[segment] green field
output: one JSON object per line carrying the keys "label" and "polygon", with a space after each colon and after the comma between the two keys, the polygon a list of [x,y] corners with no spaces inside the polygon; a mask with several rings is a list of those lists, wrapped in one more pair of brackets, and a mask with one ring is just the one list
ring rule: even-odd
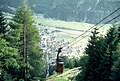
{"label": "green field", "polygon": [[[55,30],[56,32],[55,31],[55,36],[58,42],[59,41],[64,40],[65,42],[69,42],[73,45],[71,46],[76,49],[76,47],[80,46],[82,43],[82,46],[85,46],[88,42],[89,37],[91,33],[91,31],[94,29],[92,29],[88,32],[82,36],[81,35],[78,39],[71,43],[71,41],[72,41],[77,37],[82,34],[87,30],[93,26],[95,25],[81,22],[69,22],[58,20],[51,19],[47,19],[42,16],[38,16],[34,18],[36,19],[35,20],[39,23],[45,26],[38,25],[40,26],[37,27],[44,28],[45,28],[49,30]],[[107,31],[111,25],[109,24],[108,24],[103,27],[99,29],[100,34],[105,35]],[[96,26],[99,27],[103,25],[101,25]],[[85,38],[83,37],[88,36]]]}
{"label": "green field", "polygon": [[63,73],[61,74],[55,73],[49,77],[48,76],[47,81],[68,81],[70,77],[71,78],[75,76],[77,75],[73,75],[79,72],[79,67],[77,68],[70,69],[66,68],[65,68]]}
{"label": "green field", "polygon": [[[47,78],[47,81],[53,81],[51,80],[58,81],[66,81],[67,77],[66,79],[66,76],[61,77],[63,78],[59,77],[56,77],[60,75],[60,74],[55,72],[54,74]],[[63,70],[65,71],[62,73],[64,73],[70,70],[70,69],[67,68]]]}
{"label": "green field", "polygon": [[[69,22],[58,20],[51,19],[47,19],[42,17],[37,17],[34,19],[38,22],[43,24],[44,26],[45,24],[45,28],[53,30],[58,30],[61,32],[56,32],[56,34],[58,38],[58,40],[62,38],[60,37],[63,36],[61,37],[67,41],[69,40],[69,41],[73,39],[73,38],[78,36],[83,33],[83,32],[87,30],[94,25],[92,24],[91,24],[80,22]],[[105,34],[107,29],[108,29],[110,25],[108,24],[109,25],[104,25],[106,26],[99,29],[101,30],[99,30],[101,33]],[[100,26],[99,24],[98,28]],[[87,33],[90,34],[90,32]]]}

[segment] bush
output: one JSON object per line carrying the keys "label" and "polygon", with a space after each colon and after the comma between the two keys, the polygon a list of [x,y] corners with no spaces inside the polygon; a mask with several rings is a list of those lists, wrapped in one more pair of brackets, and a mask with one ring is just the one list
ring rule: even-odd
{"label": "bush", "polygon": [[51,65],[49,68],[49,75],[52,75],[54,73],[55,69],[55,65]]}

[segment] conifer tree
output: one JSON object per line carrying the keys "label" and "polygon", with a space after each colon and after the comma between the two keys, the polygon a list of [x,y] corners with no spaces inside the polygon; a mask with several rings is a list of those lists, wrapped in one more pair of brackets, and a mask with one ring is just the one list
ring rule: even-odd
{"label": "conifer tree", "polygon": [[116,52],[118,41],[116,27],[114,24],[113,27],[109,29],[108,33],[107,31],[107,36],[106,34],[104,41],[105,39],[104,44],[101,45],[105,47],[102,48],[104,48],[103,53],[104,51],[102,58],[100,62],[99,68],[100,78],[99,80],[101,81],[105,80],[103,81],[111,81],[109,77],[110,77],[111,73],[111,68],[113,64],[114,60],[113,58],[114,52],[115,50]]}
{"label": "conifer tree", "polygon": [[9,22],[8,24],[10,28],[10,32],[9,30],[8,33],[6,37],[6,40],[9,42],[10,46],[18,49],[20,44],[19,40],[20,42],[20,34],[22,30],[21,29],[21,25],[17,23],[13,22]]}
{"label": "conifer tree", "polygon": [[1,76],[0,81],[17,81],[17,78],[18,74],[17,73],[19,72],[17,72],[19,69],[19,65],[16,59],[18,58],[18,53],[17,55],[18,51],[16,48],[13,48],[9,46],[9,42],[8,42],[4,39],[3,39],[0,34],[0,64]]}
{"label": "conifer tree", "polygon": [[120,79],[120,41],[117,45],[117,49],[114,53],[113,58],[114,62],[112,67],[111,70],[111,74],[110,79],[113,81],[119,81]]}
{"label": "conifer tree", "polygon": [[81,79],[79,80],[82,81],[111,81],[109,77],[110,77],[111,72],[111,68],[113,64],[113,55],[116,50],[118,41],[116,28],[114,24],[112,29],[111,27],[110,29],[107,33],[105,37],[103,37],[97,36],[98,33],[96,31],[92,32],[94,34],[91,36],[91,40],[90,40],[87,48],[86,49],[86,53],[88,56],[88,61],[85,67],[85,70],[81,69],[84,71],[80,72],[82,73],[78,75],[78,79],[77,80]]}
{"label": "conifer tree", "polygon": [[116,62],[115,61],[113,68],[112,66],[112,71],[111,80],[114,81],[119,81],[120,79],[120,56]]}
{"label": "conifer tree", "polygon": [[86,68],[84,80],[87,81],[99,81],[99,76],[97,72],[97,68],[98,69],[101,57],[100,57],[99,53],[100,49],[99,51],[100,47],[100,43],[102,42],[99,41],[99,37],[97,36],[99,32],[97,32],[97,28],[96,27],[93,33],[92,31],[92,36],[89,37],[91,38],[88,45],[86,49],[86,54],[88,54],[88,62],[86,66]]}
{"label": "conifer tree", "polygon": [[[10,41],[12,40],[7,40],[8,38],[6,37],[12,37],[7,33],[11,32],[12,29],[10,29],[14,26],[9,27],[10,30],[8,30],[8,24],[5,18],[5,17],[1,11],[0,14],[0,68],[1,74],[0,81],[17,81],[18,77],[19,73],[18,75],[19,68],[19,64],[17,60],[19,57],[18,53],[18,49],[16,47],[12,46],[11,42]],[[15,40],[14,43],[16,42]],[[14,31],[16,31],[15,29]]]}
{"label": "conifer tree", "polygon": [[39,33],[37,28],[33,25],[34,23],[33,17],[31,12],[27,5],[25,4],[27,3],[23,3],[21,7],[17,10],[16,15],[14,17],[14,21],[22,25],[22,29],[20,41],[21,44],[20,49],[20,54],[23,60],[22,63],[23,64],[21,70],[21,71],[23,74],[22,73],[21,78],[25,80],[29,80],[31,77],[31,79],[38,78],[40,79],[42,77],[40,77],[42,73],[41,74],[42,70],[42,69],[44,65],[43,66],[42,54],[42,50],[38,47],[39,39]]}
{"label": "conifer tree", "polygon": [[100,49],[99,51],[100,47],[100,43],[101,44],[99,40],[98,34],[100,33],[96,31],[99,29],[95,28],[94,27],[94,31],[93,31],[91,36],[90,37],[89,44],[88,44],[86,49],[86,53],[88,57],[87,58],[87,62],[85,66],[84,67],[83,69],[82,67],[82,72],[78,75],[76,80],[79,81],[99,81],[99,76],[97,72],[98,66],[99,68],[100,58],[101,60],[99,53]]}
{"label": "conifer tree", "polygon": [[4,15],[0,10],[0,34],[3,34],[2,38],[3,37],[4,39],[7,32],[8,31],[7,26],[6,20]]}

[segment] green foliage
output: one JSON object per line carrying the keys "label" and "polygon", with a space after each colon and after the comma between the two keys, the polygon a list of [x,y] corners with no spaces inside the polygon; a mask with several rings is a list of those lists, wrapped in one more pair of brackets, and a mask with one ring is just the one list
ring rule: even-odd
{"label": "green foliage", "polygon": [[3,72],[2,70],[1,75],[0,81],[15,81],[13,80],[11,75],[4,71]]}
{"label": "green foliage", "polygon": [[119,74],[120,70],[119,72],[120,68],[120,41],[117,45],[117,49],[114,53],[113,57],[114,63],[111,69],[111,74],[110,79],[113,81],[119,81],[120,77],[120,72]]}
{"label": "green foliage", "polygon": [[7,26],[6,20],[4,15],[0,10],[0,34],[3,34],[3,38],[5,38],[7,31],[8,31]]}
{"label": "green foliage", "polygon": [[112,58],[114,62],[117,61],[120,56],[119,52],[120,53],[119,47],[120,49],[120,43],[118,43],[117,48],[117,50],[113,52],[113,57]]}
{"label": "green foliage", "polygon": [[74,61],[74,67],[80,67],[80,62],[79,64],[80,60],[79,58],[75,58]]}
{"label": "green foliage", "polygon": [[80,70],[80,73],[76,76],[75,80],[76,78],[76,81],[84,81],[85,75],[85,71],[87,67],[86,68],[86,64],[89,62],[87,62],[88,60],[88,56],[86,55],[84,55],[80,57],[79,63],[79,67],[82,67],[78,70]]}
{"label": "green foliage", "polygon": [[[13,33],[15,34],[11,33],[14,31],[15,32],[19,32],[12,26],[16,24],[13,24],[11,25],[6,22],[4,15],[0,12],[0,67],[1,73],[0,78],[1,76],[0,81],[16,81],[18,79],[18,75],[20,74],[18,74],[20,66],[19,67],[18,57],[19,59],[18,50],[19,49],[15,48],[17,46],[13,46],[16,44],[15,38],[19,38],[18,37],[17,33]],[[10,37],[14,38],[13,40],[9,38],[12,38]],[[18,42],[18,39],[17,40]],[[12,41],[14,42],[11,42]]]}
{"label": "green foliage", "polygon": [[17,51],[19,51],[15,48],[10,47],[8,42],[4,39],[0,37],[0,62],[1,66],[0,64],[1,74],[1,79],[0,80],[3,81],[10,81],[8,80],[13,81],[15,81],[13,80],[17,78],[17,72],[15,72],[19,69],[19,65],[16,59],[18,56]]}
{"label": "green foliage", "polygon": [[69,58],[66,56],[62,57],[63,60],[64,58],[64,64],[65,68],[68,68],[70,69],[81,66],[79,64],[79,59],[77,58]]}
{"label": "green foliage", "polygon": [[112,81],[119,81],[120,79],[120,56],[117,61],[115,61],[113,66],[111,70],[112,70],[111,77],[110,77]]}
{"label": "green foliage", "polygon": [[69,59],[69,67],[70,69],[74,68],[75,63],[74,63],[73,59]]}
{"label": "green foliage", "polygon": [[[33,24],[34,22],[32,14],[30,10],[26,4],[24,2],[21,7],[20,5],[20,8],[17,10],[16,15],[15,15],[13,20],[18,23],[22,25],[21,26],[22,32],[20,33],[22,37],[20,39],[21,43],[20,41],[20,45],[21,45],[19,49],[21,50],[20,52],[21,58],[24,60],[20,62],[22,63],[21,65],[22,67],[20,68],[24,70],[23,71],[26,69],[29,71],[25,74],[29,77],[25,77],[24,74],[26,73],[23,73],[21,78],[23,79],[28,78],[28,80],[33,79],[33,80],[36,79],[40,79],[43,73],[44,64],[43,63],[43,54],[42,49],[40,49],[38,45],[39,41],[40,37],[39,39],[39,34],[38,30]],[[25,50],[23,50],[23,46],[24,47],[26,46],[26,52],[28,53],[24,53]],[[23,41],[25,40],[26,38],[26,45],[25,45]],[[25,57],[26,56],[28,57]]]}
{"label": "green foliage", "polygon": [[62,56],[64,57],[60,57],[64,60],[64,66],[65,68],[69,68],[69,61],[67,56]]}
{"label": "green foliage", "polygon": [[2,34],[6,32],[6,25],[5,18],[2,12],[0,12],[0,33],[2,33]]}
{"label": "green foliage", "polygon": [[[0,57],[1,61],[0,62],[1,78],[0,80],[3,81],[12,81],[25,80],[24,76],[25,77],[28,79],[26,80],[40,80],[43,73],[43,71],[42,73],[44,67],[43,62],[43,55],[42,50],[38,47],[39,39],[39,34],[38,29],[32,24],[34,23],[31,12],[28,7],[24,4],[17,10],[16,14],[13,20],[16,22],[11,22],[7,25],[9,25],[9,31],[7,31],[7,36],[6,34],[6,30],[5,27],[7,26],[5,21],[4,20],[4,16],[0,16],[1,20],[2,20],[0,26],[2,31],[0,33],[1,37],[0,38]],[[23,51],[22,53],[23,47],[23,31],[25,27],[27,32],[24,34],[26,34],[27,48],[27,56],[28,56],[25,60],[25,57],[23,57]],[[25,76],[21,74],[24,74],[24,69],[30,70],[28,71],[26,76]],[[5,35],[4,34],[6,35],[5,38],[6,39],[1,38]],[[9,77],[6,77],[7,76]]]}
{"label": "green foliage", "polygon": [[54,71],[55,73],[56,66],[55,65],[51,65],[49,68],[49,75],[53,75]]}
{"label": "green foliage", "polygon": [[30,73],[32,77],[39,77],[40,79],[40,77],[43,73],[43,69],[44,67],[42,57],[42,50],[41,49],[37,47],[35,49],[34,46],[31,50],[30,52],[29,50],[30,54],[29,52],[29,57],[30,57],[28,61],[29,62],[33,69],[30,70]]}
{"label": "green foliage", "polygon": [[97,74],[97,70],[99,66],[100,61],[99,52],[99,47],[100,49],[99,45],[100,41],[99,43],[99,37],[97,36],[99,32],[98,33],[96,28],[95,27],[94,32],[93,30],[91,37],[90,35],[91,40],[90,38],[89,43],[86,49],[86,53],[88,56],[88,64],[87,62],[85,72],[85,76],[84,80],[87,81],[85,80],[90,81],[98,81],[99,79],[99,75]]}
{"label": "green foliage", "polygon": [[91,39],[89,42],[89,43],[86,49],[86,54],[88,55],[87,59],[87,63],[85,64],[84,68],[79,69],[82,70],[79,74],[76,79],[78,81],[111,81],[109,77],[110,77],[111,72],[111,68],[113,64],[114,60],[113,61],[113,56],[117,48],[118,39],[117,36],[117,32],[115,27],[117,26],[113,25],[113,28],[110,28],[110,29],[106,35],[107,36],[103,37],[98,36],[97,28],[96,30],[95,28],[94,32],[92,32],[92,36],[90,37]]}
{"label": "green foliage", "polygon": [[114,52],[115,50],[116,52],[118,40],[117,35],[116,27],[114,24],[112,29],[111,27],[107,34],[105,38],[105,43],[103,44],[105,49],[105,52],[103,49],[104,55],[105,56],[103,56],[101,61],[100,62],[99,69],[100,75],[101,73],[100,79],[101,81],[103,81],[101,80],[110,81],[110,77],[109,79],[111,72],[111,68],[113,64],[114,60],[113,58]]}
{"label": "green foliage", "polygon": [[88,58],[88,56],[87,55],[83,55],[83,57],[82,55],[79,61],[79,65],[83,71],[84,70],[85,70]]}
{"label": "green foliage", "polygon": [[7,42],[8,40],[10,44],[10,46],[17,48],[19,48],[20,42],[20,32],[22,31],[21,26],[20,24],[13,22],[15,23],[11,22],[8,24],[10,28],[10,30],[7,35],[6,38]]}

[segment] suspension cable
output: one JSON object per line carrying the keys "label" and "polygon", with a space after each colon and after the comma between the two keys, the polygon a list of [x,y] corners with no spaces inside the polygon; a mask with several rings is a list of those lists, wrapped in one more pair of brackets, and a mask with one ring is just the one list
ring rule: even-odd
{"label": "suspension cable", "polygon": [[[104,23],[105,24],[101,26],[97,29],[101,29],[99,28],[103,27],[110,22],[118,18],[119,16],[120,18],[120,15],[118,15],[116,16],[110,20]],[[72,44],[70,44],[70,46],[75,44],[75,43],[80,41],[84,39],[90,35],[86,35],[86,36],[83,37],[85,38],[82,38],[74,43]]]}
{"label": "suspension cable", "polygon": [[[107,16],[101,20],[93,26],[91,27],[83,33],[77,37],[73,39],[70,43],[74,42],[74,41],[86,33],[90,31],[88,30],[91,30],[92,29],[103,21],[116,12],[120,9],[120,7],[118,8],[112,12]],[[107,23],[106,21],[105,25]],[[119,15],[118,14],[118,16],[119,16]],[[116,19],[116,18],[115,17],[115,19]]]}

